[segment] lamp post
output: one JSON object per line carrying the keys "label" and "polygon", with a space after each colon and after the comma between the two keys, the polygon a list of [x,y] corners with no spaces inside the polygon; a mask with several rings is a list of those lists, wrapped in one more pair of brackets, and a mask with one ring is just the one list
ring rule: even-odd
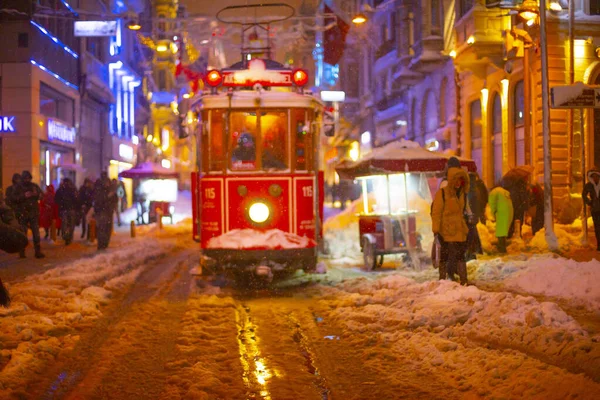
{"label": "lamp post", "polygon": [[544,217],[545,237],[549,250],[556,250],[558,247],[557,239],[554,231],[553,210],[552,173],[551,139],[550,126],[549,92],[548,69],[547,27],[546,24],[546,0],[540,0],[540,31],[541,63],[542,118],[543,140],[544,189]]}

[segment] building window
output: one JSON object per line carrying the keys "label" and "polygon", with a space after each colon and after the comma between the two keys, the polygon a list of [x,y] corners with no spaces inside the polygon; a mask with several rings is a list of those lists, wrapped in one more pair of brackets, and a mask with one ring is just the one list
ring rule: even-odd
{"label": "building window", "polygon": [[477,166],[478,171],[482,171],[482,145],[481,104],[480,100],[476,100],[471,102],[469,107],[470,117],[469,125],[470,129],[471,139],[471,158],[473,159]]}
{"label": "building window", "polygon": [[443,8],[440,0],[431,0],[431,9],[430,7],[431,16],[430,21],[431,35],[435,35],[438,36],[442,35],[443,29],[442,30],[443,20],[442,16],[443,14]]}
{"label": "building window", "polygon": [[62,94],[56,90],[41,82],[40,87],[40,91],[39,102],[40,114],[50,118],[57,118],[73,126],[74,124],[74,100]]}
{"label": "building window", "polygon": [[459,20],[461,18],[469,12],[473,7],[476,1],[472,0],[459,0],[457,10]]}
{"label": "building window", "polygon": [[423,123],[425,134],[429,134],[433,133],[438,129],[439,125],[438,111],[437,106],[433,92],[430,90],[427,94],[425,98],[426,100],[423,107]]}
{"label": "building window", "polygon": [[493,112],[492,117],[494,152],[494,176],[495,182],[499,182],[502,177],[502,158],[503,154],[502,149],[502,132],[503,128],[502,119],[502,105],[500,95],[496,93],[493,99]]}
{"label": "building window", "polygon": [[416,114],[416,99],[413,99],[412,102],[411,106],[410,121],[411,121],[410,125],[410,129],[411,135],[408,139],[414,139],[416,136],[417,132],[416,121],[417,121]]}
{"label": "building window", "polygon": [[523,165],[526,163],[525,156],[525,114],[524,80],[520,80],[514,87],[514,100],[513,115],[515,138],[515,159],[516,165]]}
{"label": "building window", "polygon": [[448,80],[445,76],[442,80],[440,87],[440,116],[439,114],[440,125],[443,126],[447,123],[447,84]]}
{"label": "building window", "polygon": [[587,10],[586,10],[588,15],[600,15],[600,0],[588,0],[587,3]]}

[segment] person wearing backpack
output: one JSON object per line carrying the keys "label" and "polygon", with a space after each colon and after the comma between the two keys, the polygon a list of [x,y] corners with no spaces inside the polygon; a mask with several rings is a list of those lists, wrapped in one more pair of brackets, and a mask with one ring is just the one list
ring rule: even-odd
{"label": "person wearing backpack", "polygon": [[447,185],[439,189],[436,194],[432,206],[432,230],[442,249],[439,269],[440,279],[446,279],[446,275],[455,281],[454,275],[458,273],[461,285],[468,285],[465,257],[467,236],[469,230],[465,214],[467,210],[467,195],[469,191],[469,178],[467,172],[459,167],[449,167],[448,172]]}

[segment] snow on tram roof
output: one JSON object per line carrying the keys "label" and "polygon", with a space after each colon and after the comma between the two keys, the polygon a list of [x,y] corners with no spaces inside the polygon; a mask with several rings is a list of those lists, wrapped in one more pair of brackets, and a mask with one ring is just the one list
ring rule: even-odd
{"label": "snow on tram roof", "polygon": [[[322,101],[310,92],[300,93],[289,91],[240,90],[231,92],[231,108],[256,108],[258,99],[260,107],[268,108],[287,107],[306,107],[323,106]],[[215,94],[203,94],[199,101],[203,108],[225,108],[229,107],[229,97],[227,92],[222,92]]]}

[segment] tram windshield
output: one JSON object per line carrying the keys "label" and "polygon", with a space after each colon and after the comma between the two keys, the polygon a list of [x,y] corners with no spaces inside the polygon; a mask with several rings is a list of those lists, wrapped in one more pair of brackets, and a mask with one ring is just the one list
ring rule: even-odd
{"label": "tram windshield", "polygon": [[[313,152],[307,151],[311,145],[310,124],[308,120],[310,110],[300,109],[288,109],[234,110],[230,112],[220,109],[208,110],[210,122],[208,132],[209,137],[204,140],[205,157],[204,168],[210,171],[254,171],[258,170],[269,171],[288,171],[292,170],[305,171],[310,170],[310,158]],[[226,121],[229,116],[229,130]]]}

